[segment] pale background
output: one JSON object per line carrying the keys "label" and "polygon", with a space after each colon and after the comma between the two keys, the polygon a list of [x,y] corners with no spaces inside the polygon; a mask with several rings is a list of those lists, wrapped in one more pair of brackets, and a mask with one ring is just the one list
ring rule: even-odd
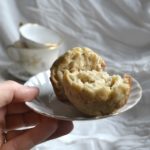
{"label": "pale background", "polygon": [[75,126],[74,130],[68,135],[42,144],[34,148],[34,150],[47,150],[51,149],[56,150],[122,150],[149,150],[150,146],[150,86],[150,0],[25,0],[6,0],[4,1],[0,0],[0,60],[1,80],[5,80],[11,77],[7,75],[7,70],[11,63],[5,52],[6,46],[19,39],[18,28],[19,22],[29,22],[38,23],[56,31],[63,36],[66,50],[74,46],[87,46],[93,49],[102,55],[105,59],[108,65],[116,68],[121,71],[127,72],[133,75],[140,83],[143,89],[143,95],[142,99],[138,105],[129,111],[118,116],[112,118],[89,122],[74,122]]}

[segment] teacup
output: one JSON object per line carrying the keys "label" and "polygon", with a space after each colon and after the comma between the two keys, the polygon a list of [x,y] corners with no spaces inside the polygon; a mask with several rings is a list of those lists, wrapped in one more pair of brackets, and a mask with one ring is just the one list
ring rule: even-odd
{"label": "teacup", "polygon": [[28,48],[45,48],[54,49],[59,46],[62,42],[62,40],[61,36],[56,33],[56,32],[49,29],[43,26],[37,24],[27,23],[25,24],[24,24],[19,27],[20,39]]}
{"label": "teacup", "polygon": [[7,49],[7,52],[11,59],[18,64],[23,67],[25,71],[32,75],[36,74],[45,70],[49,69],[57,57],[58,57],[59,53],[59,47],[55,48],[56,49],[42,48],[36,49],[32,48],[29,49],[24,46],[20,41],[17,41],[14,45],[10,45]]}

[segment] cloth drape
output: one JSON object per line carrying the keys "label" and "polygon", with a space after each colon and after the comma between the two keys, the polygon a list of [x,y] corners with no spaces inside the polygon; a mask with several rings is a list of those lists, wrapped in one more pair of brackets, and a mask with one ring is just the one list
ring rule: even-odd
{"label": "cloth drape", "polygon": [[141,84],[143,91],[143,95],[141,101],[132,109],[118,116],[95,121],[74,122],[75,128],[70,134],[65,136],[36,146],[33,150],[38,150],[42,149],[47,150],[51,149],[56,150],[84,150],[82,149],[91,150],[131,150],[135,149],[140,150],[148,150],[150,146],[150,98],[150,0],[70,0],[25,0],[27,1],[19,0],[6,0],[0,2],[0,67],[6,68],[11,62],[5,51],[6,46],[19,39],[18,26],[20,22],[29,22],[38,23],[47,27],[57,32],[62,35],[64,41],[65,47],[62,51],[62,53],[72,47],[77,46],[84,46],[89,47],[103,56],[108,66],[121,71],[126,72],[134,76]]}

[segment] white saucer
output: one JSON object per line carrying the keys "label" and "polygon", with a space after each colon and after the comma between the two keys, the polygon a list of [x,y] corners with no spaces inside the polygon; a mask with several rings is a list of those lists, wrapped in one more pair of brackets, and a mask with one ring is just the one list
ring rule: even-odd
{"label": "white saucer", "polygon": [[36,99],[30,102],[26,102],[26,105],[38,113],[42,114],[46,116],[55,118],[63,120],[91,120],[100,119],[108,117],[117,115],[126,111],[130,109],[134,106],[140,101],[142,94],[142,90],[140,85],[133,77],[133,81],[130,95],[128,100],[126,104],[121,108],[112,114],[106,116],[88,117],[84,115],[81,113],[71,105],[63,103],[57,99],[53,90],[53,88],[49,79],[50,73],[49,71],[44,71],[46,72],[42,72],[30,78],[25,84],[26,85],[31,86],[35,86],[39,88],[40,92],[39,97]]}
{"label": "white saucer", "polygon": [[23,81],[27,81],[32,75],[28,73],[18,64],[14,64],[12,65],[8,68],[7,72],[16,78],[22,80]]}

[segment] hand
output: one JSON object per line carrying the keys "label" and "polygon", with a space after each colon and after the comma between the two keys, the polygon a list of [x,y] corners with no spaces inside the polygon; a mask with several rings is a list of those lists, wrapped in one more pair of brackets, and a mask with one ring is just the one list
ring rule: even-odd
{"label": "hand", "polygon": [[[51,139],[59,137],[68,133],[72,130],[73,126],[72,122],[66,121],[62,121],[50,118],[45,117],[38,114],[29,109],[24,103],[26,101],[30,101],[35,98],[38,94],[38,89],[33,87],[27,87],[13,81],[7,81],[5,82],[0,84],[0,150],[27,150],[40,143]],[[36,127],[24,130],[16,130],[16,129],[25,127],[29,127],[34,126]]]}

